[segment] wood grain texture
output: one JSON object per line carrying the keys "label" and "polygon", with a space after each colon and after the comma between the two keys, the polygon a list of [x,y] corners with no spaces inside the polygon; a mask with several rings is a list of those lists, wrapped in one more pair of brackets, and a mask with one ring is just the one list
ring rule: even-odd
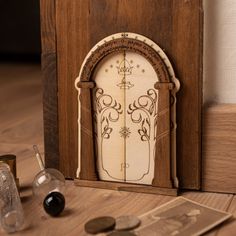
{"label": "wood grain texture", "polygon": [[[170,110],[170,98],[171,94],[169,90],[173,86],[166,64],[159,54],[151,46],[140,40],[128,37],[123,34],[123,37],[105,42],[93,51],[84,63],[80,73],[80,80],[76,86],[80,87],[84,84],[88,85],[90,82],[90,86],[86,88],[84,87],[80,92],[81,116],[80,125],[81,123],[81,152],[80,157],[81,163],[79,179],[84,180],[95,180],[97,177],[95,164],[98,157],[95,157],[95,153],[94,149],[95,145],[95,133],[93,130],[93,124],[92,103],[91,99],[93,95],[89,87],[94,87],[95,83],[92,83],[94,70],[97,64],[106,56],[115,52],[115,53],[126,51],[133,52],[143,56],[152,66],[159,80],[156,87],[157,87],[159,96],[158,107],[158,112],[157,127],[158,127],[156,136],[157,140],[155,155],[154,177],[152,183],[154,187],[173,188],[171,172],[171,158],[170,151],[172,146],[170,140],[170,125],[171,121]],[[77,181],[77,183],[81,183],[88,186],[96,187],[96,182],[91,183],[84,181]],[[145,186],[138,188],[132,188],[127,187],[127,189],[144,192]],[[167,192],[165,189],[161,191],[154,188],[149,188],[153,192]],[[109,184],[102,184],[103,188],[113,186],[110,182]]]}
{"label": "wood grain texture", "polygon": [[[42,96],[42,75],[40,65],[33,63],[15,63],[1,63],[0,66],[0,140],[0,155],[7,154],[12,154],[16,155],[17,169],[17,176],[20,180],[20,185],[23,182],[30,185],[35,174],[34,170],[40,171],[38,165],[35,161],[33,147],[32,149],[33,144],[37,144],[38,147],[43,156],[44,152],[43,137],[43,119]],[[19,161],[21,164],[19,169]]]}
{"label": "wood grain texture", "polygon": [[[0,109],[1,113],[0,120],[0,143],[1,153],[14,153],[17,157],[17,174],[20,180],[20,193],[25,215],[25,228],[21,231],[13,234],[17,236],[50,236],[54,235],[61,236],[87,236],[83,229],[84,225],[88,220],[98,216],[110,215],[116,217],[122,215],[133,214],[138,216],[175,198],[168,196],[117,191],[79,187],[74,186],[74,182],[70,181],[66,181],[66,206],[65,210],[60,217],[56,218],[48,216],[44,211],[41,204],[32,195],[32,181],[35,175],[40,171],[36,158],[32,158],[33,153],[32,144],[37,143],[40,150],[43,150],[43,128],[41,96],[40,97],[41,85],[40,70],[39,66],[32,65],[26,66],[15,65],[0,65],[0,101],[8,101],[1,104]],[[236,218],[236,198],[233,194],[204,193],[196,191],[194,192],[185,192],[180,195],[195,201],[220,210],[225,210],[232,213]],[[235,236],[236,228],[236,221],[233,219],[219,226],[206,235],[209,236]],[[4,232],[0,228],[0,235],[5,236],[9,235]]]}
{"label": "wood grain texture", "polygon": [[227,236],[234,236],[236,231],[236,223],[235,219],[236,215],[236,195],[232,196],[232,199],[227,209],[227,211],[231,213],[233,216],[234,217],[230,220],[226,222],[220,227],[216,230],[218,230],[218,233],[214,235]]}
{"label": "wood grain texture", "polygon": [[173,187],[171,172],[171,157],[170,153],[171,149],[170,136],[170,94],[169,89],[166,89],[165,86],[158,90],[159,101],[158,102],[158,114],[159,112],[157,124],[158,128],[157,128],[155,157],[154,178],[152,184],[154,186],[164,187],[169,188]]}
{"label": "wood grain texture", "polygon": [[195,201],[213,208],[226,211],[231,203],[233,196],[232,194],[219,194],[207,192],[190,192],[186,191],[181,194],[182,196],[194,201]]}
{"label": "wood grain texture", "polygon": [[55,16],[55,0],[40,0],[40,6],[41,30],[41,37],[42,47],[42,51],[44,54],[49,53],[55,53],[56,51],[56,29],[55,25],[56,21]]}
{"label": "wood grain texture", "polygon": [[45,163],[46,167],[59,168],[59,144],[58,121],[58,101],[57,92],[58,88],[57,79],[57,65],[56,42],[56,30],[55,23],[56,25],[55,12],[55,0],[40,0],[41,31],[42,53],[41,59],[42,59],[43,86],[43,101],[44,123],[44,135],[45,157]]}
{"label": "wood grain texture", "polygon": [[81,1],[81,6],[77,7],[78,1],[56,1],[56,12],[57,44],[58,72],[58,94],[59,138],[60,164],[60,170],[64,173],[66,177],[75,178],[78,165],[78,145],[77,122],[78,113],[77,108],[77,93],[74,84],[75,79],[79,72],[79,66],[85,56],[86,45],[81,46],[81,41],[87,41],[86,30],[76,30],[78,29],[87,28],[83,21],[78,20],[78,17],[87,18],[84,9],[85,1]]}
{"label": "wood grain texture", "polygon": [[146,43],[141,41],[140,39],[134,39],[129,36],[125,36],[125,34],[121,34],[124,35],[120,38],[114,39],[107,42],[103,42],[103,46],[99,45],[97,49],[94,49],[93,53],[87,58],[80,75],[81,81],[85,81],[90,80],[95,68],[102,59],[110,54],[115,53],[126,51],[133,52],[142,56],[147,59],[152,66],[156,73],[158,77],[160,82],[164,82],[166,83],[170,82],[170,76],[166,65],[164,61],[161,57],[156,50]]}
{"label": "wood grain texture", "polygon": [[75,179],[75,184],[76,186],[89,187],[105,189],[108,189],[122,191],[134,192],[141,193],[157,194],[173,196],[177,196],[178,192],[177,189],[173,189],[172,186],[169,188],[158,187],[145,185],[136,184],[124,183],[119,182],[99,181],[89,181],[85,180]]}
{"label": "wood grain texture", "polygon": [[202,178],[203,190],[209,191],[222,192],[236,193],[236,144],[236,104],[215,104],[204,109],[203,141],[203,174]]}
{"label": "wood grain texture", "polygon": [[[79,235],[84,236],[89,235],[84,232],[84,224],[92,218],[107,215],[117,217],[122,215],[133,214],[138,216],[175,198],[174,197],[168,196],[137,193],[132,193],[120,191],[109,190],[79,187],[75,187],[71,181],[66,181],[66,192],[65,196],[66,200],[66,207],[61,216],[56,219],[47,215],[37,201],[32,197],[30,189],[25,191],[26,185],[21,191],[26,219],[26,226],[24,230],[14,235],[22,235],[26,236],[30,235],[40,236],[42,235],[75,236]],[[211,207],[214,207],[220,210],[226,210],[232,199],[232,195],[209,193],[191,192],[183,193],[183,196],[190,199]],[[211,234],[206,234],[208,235],[221,236],[221,234],[216,233],[228,226],[224,224],[211,231]],[[233,236],[232,231],[233,233],[236,227],[235,225],[230,229],[224,231],[232,234],[223,234],[226,235]]]}
{"label": "wood grain texture", "polygon": [[178,94],[177,113],[177,121],[178,125],[177,136],[178,171],[181,187],[186,188],[198,189],[200,186],[200,181],[201,127],[201,105],[202,43],[202,4],[201,0],[194,1],[176,0],[162,0],[158,1],[152,0],[149,1],[141,0],[56,0],[56,15],[58,70],[59,116],[59,136],[61,169],[67,177],[74,177],[76,172],[77,160],[77,95],[74,86],[74,80],[78,76],[80,67],[84,58],[91,47],[104,37],[119,32],[133,32],[145,35],[156,42],[163,49],[173,62],[176,71],[182,86],[182,91]]}
{"label": "wood grain texture", "polygon": [[42,54],[42,70],[43,78],[42,82],[43,88],[43,98],[44,104],[43,102],[44,124],[44,134],[45,156],[45,167],[59,168],[59,145],[58,122],[58,108],[57,85],[57,76],[56,57],[56,53],[50,53],[48,54]]}
{"label": "wood grain texture", "polygon": [[84,89],[81,89],[80,97],[81,103],[81,153],[81,165],[80,178],[86,180],[97,180],[98,178],[96,168],[96,160],[94,147],[95,147],[94,143],[95,135],[93,131],[93,119],[92,110],[93,112],[91,97],[92,99],[91,93],[91,89],[87,88],[82,88]]}
{"label": "wood grain texture", "polygon": [[79,87],[77,88],[87,88],[91,89],[96,87],[96,85],[94,81],[81,81],[83,82],[78,82],[77,86]]}
{"label": "wood grain texture", "polygon": [[[71,181],[67,181],[66,194],[65,193],[66,204],[66,208],[60,217],[56,218],[51,217],[46,214],[40,204],[32,196],[30,191],[26,191],[22,187],[22,199],[25,199],[23,205],[25,211],[26,221],[25,229],[15,235],[22,235],[49,236],[53,235],[64,236],[78,236],[76,235],[84,236],[89,235],[84,232],[84,224],[92,218],[106,215],[116,217],[129,214],[140,215],[153,208],[167,202],[174,197],[157,195],[136,193],[130,193],[122,191],[107,190],[81,187],[75,187]],[[0,235],[5,235],[4,233]]]}
{"label": "wood grain texture", "polygon": [[178,174],[180,183],[180,187],[191,189],[200,189],[201,169],[201,118],[202,96],[202,50],[203,18],[202,0],[180,0],[173,0],[173,10],[172,43],[171,58],[175,66],[177,79],[178,77],[181,84],[181,88],[177,95],[177,158]]}

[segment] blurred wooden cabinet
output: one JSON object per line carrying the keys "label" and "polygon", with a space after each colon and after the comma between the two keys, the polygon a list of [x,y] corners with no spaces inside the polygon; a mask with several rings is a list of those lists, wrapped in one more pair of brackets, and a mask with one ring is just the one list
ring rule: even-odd
{"label": "blurred wooden cabinet", "polygon": [[7,55],[40,55],[40,29],[39,0],[26,0],[22,1],[14,0],[9,1],[0,1],[0,36],[1,34],[0,43],[0,55],[4,55],[5,60]]}
{"label": "blurred wooden cabinet", "polygon": [[78,75],[83,59],[92,47],[99,41],[107,36],[120,32],[132,32],[146,36],[159,45],[165,52],[171,61],[181,84],[181,89],[177,96],[177,164],[178,176],[181,188],[200,189],[201,169],[201,118],[202,96],[202,34],[203,30],[202,19],[202,1],[168,0],[41,0],[41,25],[42,47],[42,65],[44,76],[44,119],[46,166],[58,168],[69,178],[75,178],[78,164],[77,101],[77,92],[74,86],[75,80]]}

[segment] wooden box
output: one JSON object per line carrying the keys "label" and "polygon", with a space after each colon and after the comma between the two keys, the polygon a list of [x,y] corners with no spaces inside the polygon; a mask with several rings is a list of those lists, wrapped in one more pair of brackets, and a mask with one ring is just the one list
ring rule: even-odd
{"label": "wooden box", "polygon": [[83,60],[91,48],[102,39],[117,32],[134,32],[145,36],[151,39],[163,49],[173,64],[177,76],[181,84],[181,89],[177,96],[177,172],[181,188],[199,189],[201,180],[201,118],[202,96],[202,4],[202,0],[191,1],[177,0],[60,0],[41,0],[41,24],[42,46],[42,67],[44,75],[43,85],[44,89],[44,115],[45,149],[46,166],[57,168],[63,172],[67,178],[75,178],[78,165],[78,143],[77,120],[78,115],[77,102],[77,92],[74,86],[75,80],[79,73]]}

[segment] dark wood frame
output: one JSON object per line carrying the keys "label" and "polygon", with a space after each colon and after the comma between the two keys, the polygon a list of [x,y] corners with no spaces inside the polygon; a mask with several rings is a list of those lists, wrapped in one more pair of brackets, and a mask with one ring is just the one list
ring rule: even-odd
{"label": "dark wood frame", "polygon": [[[95,42],[109,34],[123,30],[137,32],[151,38],[164,48],[174,65],[177,74],[183,87],[178,95],[177,116],[178,129],[177,140],[178,174],[181,188],[200,189],[201,165],[201,110],[202,104],[201,100],[202,88],[202,44],[203,20],[202,0],[191,1],[179,0],[170,0],[150,1],[148,6],[144,0],[124,0],[120,1],[100,0],[92,0],[75,1],[69,0],[40,0],[41,10],[42,65],[44,78],[43,82],[44,94],[44,115],[45,149],[46,166],[60,169],[67,177],[74,178],[78,159],[72,158],[76,153],[76,144],[73,140],[77,133],[66,129],[70,123],[76,122],[71,115],[76,111],[66,109],[67,103],[65,99],[68,95],[61,83],[65,83],[67,88],[71,86],[71,75],[75,76],[87,51]],[[77,67],[69,61],[67,55],[71,50],[67,43],[73,37],[75,24],[79,23],[80,36],[78,44],[87,39],[85,46],[80,49],[80,54],[76,59]],[[151,25],[152,19],[155,26],[147,30],[139,25],[141,21],[136,21],[136,13],[145,18]],[[118,9],[125,9],[128,14],[128,18],[115,25],[113,21],[115,14],[119,20],[122,15],[117,9],[117,4],[121,5]],[[99,24],[105,21],[114,27],[99,29]],[[101,3],[109,8],[109,12],[100,12]],[[131,4],[136,4],[137,8],[132,11],[127,12]],[[159,10],[154,14],[158,17],[149,17],[154,8]],[[98,24],[94,25],[93,15],[98,18]],[[73,69],[68,75],[64,70],[69,70]],[[159,35],[156,28],[163,30]],[[60,115],[66,111],[66,118]],[[91,18],[86,18],[89,11]],[[79,22],[75,22],[75,15]],[[75,45],[74,40],[71,46]],[[74,9],[82,9],[77,11]]]}

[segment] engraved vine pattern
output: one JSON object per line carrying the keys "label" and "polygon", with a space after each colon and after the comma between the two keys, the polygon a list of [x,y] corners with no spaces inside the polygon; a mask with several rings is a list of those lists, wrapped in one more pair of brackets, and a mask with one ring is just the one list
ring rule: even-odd
{"label": "engraved vine pattern", "polygon": [[[96,144],[101,147],[100,148],[100,154],[102,167],[105,172],[112,178],[113,178],[105,168],[103,164],[103,143],[104,139],[109,139],[113,130],[111,126],[111,122],[117,122],[119,119],[121,114],[123,113],[122,108],[120,103],[119,103],[109,95],[104,93],[104,90],[101,88],[96,88],[94,94],[94,110],[95,120],[96,126],[99,123],[101,138],[101,142]],[[96,148],[98,152],[98,147]],[[98,138],[96,138],[97,140],[98,142]],[[96,131],[97,127],[95,129]],[[97,137],[97,132],[96,135]]]}
{"label": "engraved vine pattern", "polygon": [[97,115],[99,112],[100,116],[100,121],[101,133],[102,139],[109,139],[113,129],[110,125],[110,122],[117,122],[119,119],[119,117],[122,113],[121,104],[119,103],[109,95],[108,94],[104,94],[104,90],[101,88],[97,88],[95,91],[95,115],[97,119],[96,119],[98,122],[98,117]]}
{"label": "engraved vine pattern", "polygon": [[127,112],[131,117],[132,122],[135,123],[140,124],[140,128],[138,130],[139,136],[140,134],[141,141],[146,142],[147,142],[148,146],[148,168],[147,172],[143,174],[142,178],[149,173],[150,169],[151,157],[151,151],[153,154],[153,158],[155,158],[155,151],[156,135],[158,111],[158,96],[157,92],[153,89],[149,89],[146,95],[141,96],[135,101],[131,104],[130,103]]}
{"label": "engraved vine pattern", "polygon": [[[156,138],[156,127],[157,121],[156,123],[158,113],[157,102],[158,98],[157,93],[154,89],[150,89],[147,91],[147,95],[143,95],[138,98],[136,102],[135,100],[132,104],[130,104],[127,113],[132,116],[131,117],[132,122],[136,123],[140,123],[141,125],[140,129],[138,129],[138,132],[140,136],[142,141],[146,141],[155,140]],[[151,125],[152,121],[154,121],[153,124],[152,123]],[[154,127],[153,131],[152,127]]]}

